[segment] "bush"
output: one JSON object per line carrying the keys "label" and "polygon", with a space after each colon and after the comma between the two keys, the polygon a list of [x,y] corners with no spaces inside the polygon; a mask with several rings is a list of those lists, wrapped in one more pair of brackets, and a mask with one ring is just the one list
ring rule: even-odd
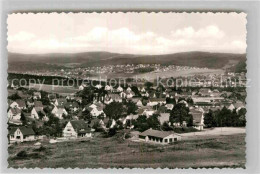
{"label": "bush", "polygon": [[23,150],[23,151],[18,152],[16,156],[20,158],[24,158],[28,157],[28,156],[27,152]]}

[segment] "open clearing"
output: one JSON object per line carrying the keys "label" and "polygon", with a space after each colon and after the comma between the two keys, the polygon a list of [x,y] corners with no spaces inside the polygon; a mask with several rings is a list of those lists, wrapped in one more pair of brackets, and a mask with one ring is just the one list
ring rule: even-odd
{"label": "open clearing", "polygon": [[[168,167],[168,168],[209,167],[244,167],[246,162],[245,155],[245,134],[202,136],[197,139],[177,142],[170,145],[157,145],[145,143],[134,142],[122,139],[122,134],[118,133],[116,136],[109,138],[104,138],[100,136],[97,136],[91,139],[76,140],[68,142],[63,142],[55,144],[49,144],[48,141],[43,141],[42,144],[44,148],[38,149],[40,148],[32,145],[36,142],[22,143],[17,145],[13,145],[8,148],[9,154],[8,162],[10,167],[16,168],[21,167],[32,168],[37,167],[42,168],[49,167],[53,168],[62,167],[97,168],[101,167],[105,168],[118,167],[139,168],[144,167],[150,167],[155,168],[159,167],[163,168]],[[22,158],[16,157],[16,154],[22,151],[26,151],[27,157],[26,156]]]}
{"label": "open clearing", "polygon": [[224,70],[220,69],[189,69],[187,70],[182,70],[178,71],[174,70],[164,71],[166,72],[161,72],[155,73],[157,72],[151,72],[137,75],[138,80],[139,79],[143,79],[152,80],[159,78],[158,77],[162,78],[179,77],[184,77],[196,75],[200,75],[217,74],[223,74],[224,72]]}

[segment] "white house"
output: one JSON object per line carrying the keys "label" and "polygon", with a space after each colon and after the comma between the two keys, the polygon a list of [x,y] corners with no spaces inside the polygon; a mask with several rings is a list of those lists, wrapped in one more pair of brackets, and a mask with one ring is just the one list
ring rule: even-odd
{"label": "white house", "polygon": [[92,108],[92,111],[91,109],[90,113],[92,116],[93,117],[97,117],[102,114],[104,114],[105,117],[105,114],[102,109],[101,109],[97,107],[96,108]]}
{"label": "white house", "polygon": [[106,85],[105,88],[106,91],[111,91],[112,89],[113,88],[109,85]]}
{"label": "white house", "polygon": [[193,109],[192,109],[191,108],[190,113],[193,117],[193,127],[198,130],[203,130],[204,128],[204,112],[202,112],[201,110]]}
{"label": "white house", "polygon": [[55,106],[52,111],[51,113],[53,114],[60,119],[63,119],[63,115],[66,115],[64,116],[68,115],[68,114],[65,108],[63,107],[57,107]]}
{"label": "white house", "polygon": [[21,110],[18,108],[10,108],[8,112],[8,120],[20,120],[21,118]]}
{"label": "white house", "polygon": [[41,99],[41,93],[39,92],[34,92],[33,95],[33,99]]}
{"label": "white house", "polygon": [[141,100],[137,100],[139,101],[135,104],[139,107],[142,107],[143,105],[142,101]]}
{"label": "white house", "polygon": [[120,85],[117,89],[117,92],[122,92],[123,90],[123,89]]}
{"label": "white house", "polygon": [[31,111],[31,118],[35,119],[39,119],[41,117],[38,115],[42,114],[42,119],[46,119],[45,116],[46,118],[46,113],[44,111],[41,107],[34,107]]}
{"label": "white house", "polygon": [[148,103],[146,104],[149,106],[154,106],[160,104],[166,104],[166,99],[164,98],[150,98]]}
{"label": "white house", "polygon": [[63,130],[63,137],[70,138],[87,137],[92,137],[91,128],[90,129],[88,125],[85,121],[81,120],[73,120],[68,122]]}
{"label": "white house", "polygon": [[15,127],[10,129],[9,132],[9,141],[10,143],[19,142],[32,141],[36,140],[35,135],[35,133],[31,127],[22,126],[20,127]]}
{"label": "white house", "polygon": [[24,100],[19,99],[15,101],[10,104],[10,107],[13,108],[26,109],[26,105]]}
{"label": "white house", "polygon": [[151,143],[162,144],[168,144],[174,142],[182,140],[180,135],[173,132],[161,131],[150,129],[147,130],[139,134],[139,140]]}

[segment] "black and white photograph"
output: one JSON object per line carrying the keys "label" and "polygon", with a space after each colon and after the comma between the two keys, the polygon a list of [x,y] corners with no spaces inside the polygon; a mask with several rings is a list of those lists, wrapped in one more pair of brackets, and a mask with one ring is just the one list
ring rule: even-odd
{"label": "black and white photograph", "polygon": [[111,168],[167,168],[171,169],[204,168],[245,168],[246,158],[247,90],[250,86],[250,79],[247,79],[247,14],[243,12],[150,12],[124,12],[36,13],[21,13],[8,13],[7,23],[8,59],[7,113],[8,137],[8,168],[78,168],[82,169]]}

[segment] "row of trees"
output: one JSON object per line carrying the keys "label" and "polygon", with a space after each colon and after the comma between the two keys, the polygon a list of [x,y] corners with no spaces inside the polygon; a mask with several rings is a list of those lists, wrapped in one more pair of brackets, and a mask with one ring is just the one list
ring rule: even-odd
{"label": "row of trees", "polygon": [[204,115],[204,123],[206,127],[221,127],[225,126],[227,127],[231,126],[238,127],[245,126],[246,124],[246,119],[245,117],[246,113],[246,109],[244,108],[242,108],[238,111],[235,109],[232,111],[228,109],[225,107],[224,107],[220,110],[215,111],[209,110],[209,112],[205,114]]}

